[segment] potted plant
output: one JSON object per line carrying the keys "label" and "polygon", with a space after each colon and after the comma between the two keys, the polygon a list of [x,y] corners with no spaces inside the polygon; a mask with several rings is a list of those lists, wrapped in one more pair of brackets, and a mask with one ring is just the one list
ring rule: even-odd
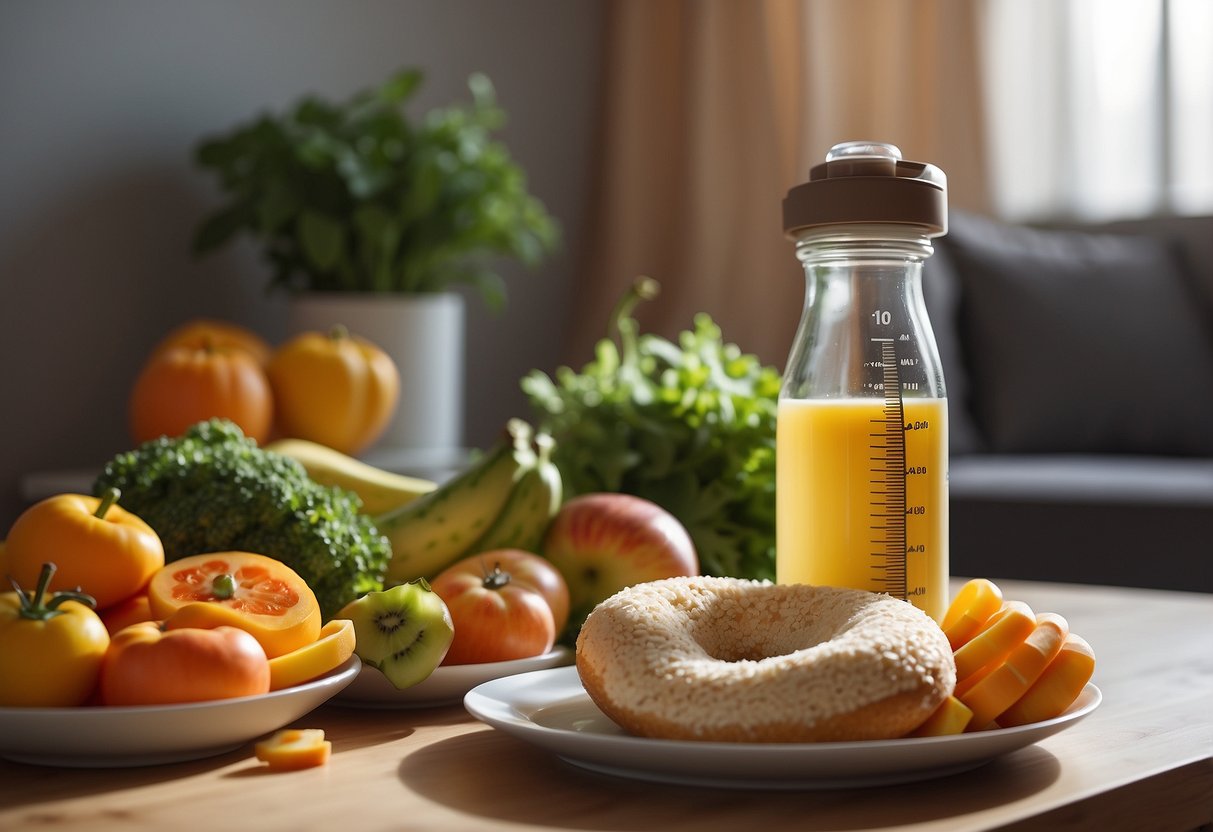
{"label": "potted plant", "polygon": [[456,286],[472,286],[494,310],[505,304],[505,286],[492,261],[505,256],[533,266],[555,247],[559,229],[540,201],[528,192],[525,174],[494,135],[506,121],[487,76],[470,76],[471,104],[434,109],[420,119],[410,119],[404,108],[424,80],[421,71],[407,68],[380,85],[336,104],[310,95],[282,115],[264,115],[197,146],[196,162],[216,176],[226,200],[197,229],[195,252],[207,253],[246,233],[259,243],[271,267],[270,287],[291,293],[291,330],[325,330],[338,323],[382,346],[397,363],[402,379],[402,406],[383,442],[395,448],[454,448],[460,444],[462,399],[463,304]]}

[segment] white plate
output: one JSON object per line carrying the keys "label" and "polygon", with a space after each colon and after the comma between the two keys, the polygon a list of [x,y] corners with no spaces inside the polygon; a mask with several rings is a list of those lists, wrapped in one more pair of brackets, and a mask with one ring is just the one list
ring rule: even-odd
{"label": "white plate", "polygon": [[118,767],[150,765],[198,759],[225,753],[288,724],[324,703],[356,678],[362,663],[353,655],[347,662],[320,678],[301,685],[261,695],[176,705],[60,708],[0,708],[0,756],[16,762],[75,767]]}
{"label": "white plate", "polygon": [[409,688],[398,689],[377,669],[365,665],[357,679],[337,696],[334,704],[364,708],[419,708],[458,704],[469,690],[487,681],[521,673],[556,667],[571,663],[572,651],[564,647],[557,647],[543,655],[512,661],[461,665],[439,666],[427,679]]}
{"label": "white plate", "polygon": [[1089,683],[1075,703],[1060,717],[1031,725],[952,736],[878,741],[782,744],[778,743],[731,743],[663,740],[631,736],[602,714],[583,689],[575,667],[562,667],[486,682],[467,693],[464,706],[475,717],[499,729],[552,752],[573,765],[601,773],[648,781],[729,788],[803,789],[885,785],[932,778],[970,769],[1070,727],[1097,707],[1102,697],[1099,689]]}

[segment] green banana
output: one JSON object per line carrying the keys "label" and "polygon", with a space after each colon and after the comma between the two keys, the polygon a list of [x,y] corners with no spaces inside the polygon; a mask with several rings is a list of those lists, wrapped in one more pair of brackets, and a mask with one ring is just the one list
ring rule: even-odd
{"label": "green banana", "polygon": [[535,465],[524,472],[513,489],[503,510],[480,539],[467,550],[466,555],[506,548],[520,549],[537,553],[547,527],[562,503],[562,482],[559,470],[551,460],[551,454],[555,443],[549,434],[537,434],[534,441],[537,453]]}
{"label": "green banana", "polygon": [[264,449],[293,458],[303,466],[311,479],[324,485],[337,486],[353,492],[362,500],[362,513],[375,516],[397,509],[436,489],[438,484],[428,480],[406,476],[375,467],[321,444],[301,439],[288,438],[277,440],[266,445]]}
{"label": "green banana", "polygon": [[420,577],[430,578],[465,554],[473,542],[482,536],[504,509],[517,483],[538,461],[531,445],[532,427],[521,419],[510,419],[505,436],[476,463],[437,489],[396,510],[375,518],[376,525],[390,540],[392,551],[385,578],[387,584],[398,584]]}

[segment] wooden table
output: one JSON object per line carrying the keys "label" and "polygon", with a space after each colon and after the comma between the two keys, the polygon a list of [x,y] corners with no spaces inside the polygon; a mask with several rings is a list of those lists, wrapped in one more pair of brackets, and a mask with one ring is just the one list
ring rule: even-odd
{"label": "wooden table", "polygon": [[334,742],[334,757],[326,768],[269,774],[251,756],[251,747],[209,760],[157,767],[103,770],[51,769],[0,762],[0,830],[68,829],[230,830],[332,830],[336,832],[387,830],[573,829],[578,830],[772,829],[825,830],[976,830],[997,829],[1186,830],[1213,823],[1213,595],[1000,581],[1006,597],[1024,599],[1036,610],[1060,612],[1095,646],[1099,660],[1094,680],[1105,696],[1098,711],[1067,731],[968,772],[918,784],[866,789],[790,792],[716,790],[645,783],[587,773],[470,718],[459,706],[417,711],[357,711],[328,705],[298,721],[301,727],[323,727]]}

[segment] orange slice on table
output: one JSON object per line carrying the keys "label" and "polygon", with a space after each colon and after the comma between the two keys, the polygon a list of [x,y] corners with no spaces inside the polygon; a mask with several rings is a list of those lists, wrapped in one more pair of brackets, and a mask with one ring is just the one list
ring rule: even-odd
{"label": "orange slice on table", "polygon": [[316,640],[321,632],[321,612],[314,594],[301,577],[282,562],[262,555],[243,552],[220,552],[192,556],[168,564],[153,576],[147,591],[153,618],[164,620],[166,628],[234,626],[247,631],[257,639],[270,659],[292,652]]}
{"label": "orange slice on table", "polygon": [[328,762],[331,755],[331,742],[326,740],[323,729],[284,729],[277,732],[267,739],[256,743],[253,748],[257,759],[268,764],[271,770],[296,770],[323,765]]}

